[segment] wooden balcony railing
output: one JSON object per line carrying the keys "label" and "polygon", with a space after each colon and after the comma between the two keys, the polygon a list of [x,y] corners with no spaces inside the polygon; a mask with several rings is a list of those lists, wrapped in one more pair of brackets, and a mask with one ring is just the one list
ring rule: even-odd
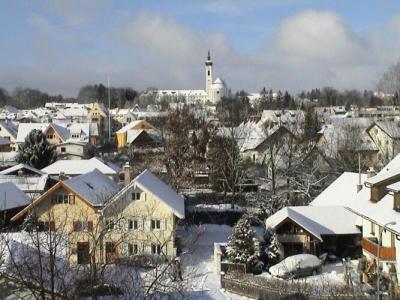
{"label": "wooden balcony railing", "polygon": [[[380,247],[380,260],[387,260],[392,261],[396,260],[396,248],[392,247]],[[378,253],[378,245],[370,240],[365,238],[364,238],[361,243],[363,249],[376,257],[377,257]]]}

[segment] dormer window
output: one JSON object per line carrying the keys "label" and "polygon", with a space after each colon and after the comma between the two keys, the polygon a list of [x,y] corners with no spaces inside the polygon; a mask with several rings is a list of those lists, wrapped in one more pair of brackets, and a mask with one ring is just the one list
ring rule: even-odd
{"label": "dormer window", "polygon": [[132,201],[139,200],[140,200],[140,197],[141,193],[137,192],[135,192],[131,194],[131,199]]}

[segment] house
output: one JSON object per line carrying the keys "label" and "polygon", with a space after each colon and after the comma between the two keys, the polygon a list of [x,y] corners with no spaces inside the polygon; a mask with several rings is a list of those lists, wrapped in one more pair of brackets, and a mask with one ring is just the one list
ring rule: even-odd
{"label": "house", "polygon": [[22,191],[14,184],[10,182],[4,182],[0,184],[0,228],[4,226],[9,226],[11,217],[16,214],[24,208],[31,203],[31,199]]}
{"label": "house", "polygon": [[58,176],[62,174],[67,177],[72,177],[84,174],[93,170],[96,169],[105,175],[114,180],[118,180],[118,177],[120,170],[117,166],[111,163],[107,163],[100,158],[94,157],[90,159],[74,160],[58,160],[52,164],[42,169],[41,171],[49,175]]}
{"label": "house", "polygon": [[324,125],[318,133],[319,137],[317,143],[319,149],[323,151],[324,155],[327,157],[340,160],[340,156],[350,156],[358,152],[361,156],[361,161],[364,166],[377,166],[379,162],[379,155],[378,157],[379,150],[367,132],[364,120],[349,120],[351,121],[332,124]]}
{"label": "house", "polygon": [[367,128],[367,132],[379,150],[379,158],[385,161],[388,161],[394,158],[400,151],[400,125],[398,122],[384,121],[376,121]]}
{"label": "house", "polygon": [[146,121],[144,120],[138,120],[132,122],[118,130],[116,133],[117,148],[120,149],[125,147],[130,144],[136,139],[144,132],[151,129],[154,130],[154,127]]}
{"label": "house", "polygon": [[[10,143],[11,150],[15,151],[19,150],[16,144],[17,135],[18,131],[18,126],[12,122],[7,120],[5,121],[1,121],[0,124],[0,137],[7,139]],[[3,152],[9,152],[7,151],[0,151]],[[5,141],[3,141],[4,145]]]}
{"label": "house", "polygon": [[107,132],[108,134],[109,128],[108,111],[104,105],[104,104],[97,102],[93,102],[95,103],[92,103],[89,111],[87,115],[87,118],[90,123],[96,123],[99,131],[99,135],[104,136]]}
{"label": "house", "polygon": [[400,155],[398,155],[391,161],[376,175],[370,170],[367,175],[359,175],[355,173],[344,174],[340,177],[310,204],[315,206],[336,205],[340,205],[344,207],[354,214],[359,216],[357,223],[362,229],[362,239],[361,243],[363,255],[366,263],[362,265],[363,281],[375,285],[376,283],[376,273],[379,255],[379,264],[382,271],[383,285],[389,286],[390,281],[396,288],[398,293],[399,287],[398,283],[400,279],[400,239],[400,204],[399,199],[400,185]]}
{"label": "house", "polygon": [[35,219],[43,230],[57,231],[68,234],[69,252],[69,261],[73,264],[88,264],[92,253],[97,261],[101,261],[103,257],[102,244],[96,243],[98,233],[102,225],[99,212],[105,202],[119,191],[118,185],[96,169],[89,172],[64,181],[60,181],[45,193],[36,199],[28,206],[12,217],[11,222],[17,222],[25,217],[29,214]]}
{"label": "house", "polygon": [[169,186],[153,174],[148,170],[144,171],[133,180],[129,182],[129,165],[124,170],[126,174],[126,186],[118,193],[107,202],[102,210],[104,217],[110,219],[109,223],[116,223],[118,219],[123,221],[118,229],[110,228],[111,232],[106,243],[110,244],[109,249],[114,249],[117,244],[120,244],[121,252],[119,253],[123,255],[146,254],[162,255],[172,257],[176,256],[175,229],[178,220],[185,218],[185,206],[183,197],[178,194]]}
{"label": "house", "polygon": [[57,158],[59,159],[70,160],[79,160],[84,159],[85,155],[85,150],[87,146],[87,144],[82,142],[78,142],[68,141],[69,142],[62,143],[55,146],[55,150],[57,154]]}
{"label": "house", "polygon": [[53,123],[21,123],[18,127],[17,141],[16,139],[17,144],[23,144],[25,141],[25,139],[29,134],[34,129],[42,131],[46,138],[46,139],[50,145],[54,145],[62,143],[67,141],[70,137],[68,129],[57,124]]}
{"label": "house", "polygon": [[12,183],[15,185],[28,196],[31,201],[39,196],[54,185],[57,181],[56,179],[51,177],[47,174],[33,167],[23,164],[19,164],[12,167],[6,169],[0,172],[0,183]]}
{"label": "house", "polygon": [[361,230],[356,226],[357,216],[343,207],[339,206],[294,206],[283,208],[279,211],[271,216],[266,221],[266,226],[272,228],[276,231],[279,242],[283,245],[284,257],[304,253],[314,254],[318,256],[324,253],[332,254],[339,257],[347,257],[353,252],[357,253],[357,246],[361,237]]}

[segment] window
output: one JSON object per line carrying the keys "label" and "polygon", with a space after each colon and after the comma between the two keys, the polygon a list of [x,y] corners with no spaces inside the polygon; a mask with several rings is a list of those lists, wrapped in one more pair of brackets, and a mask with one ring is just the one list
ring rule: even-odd
{"label": "window", "polygon": [[51,203],[54,204],[74,204],[75,202],[75,195],[61,194],[53,194],[51,197]]}
{"label": "window", "polygon": [[131,198],[133,201],[136,200],[140,200],[140,197],[141,193],[137,192],[135,192],[131,194]]}
{"label": "window", "polygon": [[54,137],[54,135],[52,134],[47,134],[47,139],[53,139]]}
{"label": "window", "polygon": [[72,138],[78,138],[81,136],[78,134],[72,134]]}
{"label": "window", "polygon": [[161,254],[161,245],[157,244],[152,244],[151,248],[152,254]]}
{"label": "window", "polygon": [[112,263],[117,258],[118,254],[117,246],[115,243],[111,242],[106,242],[105,246],[106,258],[106,262],[108,263]]}
{"label": "window", "polygon": [[115,224],[114,220],[110,219],[106,219],[105,224],[106,231],[107,230],[112,230],[116,228],[116,224]]}
{"label": "window", "polygon": [[370,231],[371,234],[374,235],[375,235],[375,225],[372,221],[370,224],[371,224]]}
{"label": "window", "polygon": [[80,264],[88,264],[90,260],[89,251],[89,243],[87,242],[78,242],[77,245],[77,263]]}
{"label": "window", "polygon": [[152,231],[154,229],[160,229],[161,227],[161,221],[159,220],[151,220],[151,227]]}
{"label": "window", "polygon": [[66,148],[65,147],[61,147],[61,151],[62,153],[66,152]]}
{"label": "window", "polygon": [[76,221],[73,221],[73,229],[75,232],[86,231],[92,231],[93,229],[93,222],[91,221],[85,221],[80,220]]}
{"label": "window", "polygon": [[138,220],[129,220],[128,223],[128,229],[133,230],[131,229],[137,230],[138,228]]}
{"label": "window", "polygon": [[129,255],[133,255],[138,254],[138,245],[136,244],[128,244],[128,253]]}

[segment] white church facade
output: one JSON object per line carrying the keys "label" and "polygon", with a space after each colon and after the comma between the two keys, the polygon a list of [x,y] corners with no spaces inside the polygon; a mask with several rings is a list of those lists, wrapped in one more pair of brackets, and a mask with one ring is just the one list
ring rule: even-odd
{"label": "white church facade", "polygon": [[226,83],[220,78],[213,80],[213,63],[211,59],[210,51],[209,50],[205,66],[205,90],[158,90],[156,98],[159,101],[164,98],[175,100],[185,100],[190,103],[196,103],[200,102],[205,103],[210,102],[214,104],[219,101],[224,97],[229,97],[229,92]]}

